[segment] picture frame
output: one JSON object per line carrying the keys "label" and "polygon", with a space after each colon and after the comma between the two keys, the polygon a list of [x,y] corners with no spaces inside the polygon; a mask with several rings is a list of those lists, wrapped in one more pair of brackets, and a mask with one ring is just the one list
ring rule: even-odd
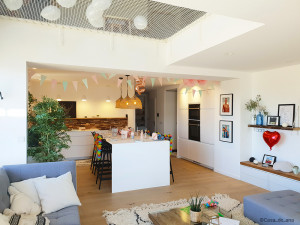
{"label": "picture frame", "polygon": [[288,125],[288,127],[292,127],[294,123],[295,119],[295,104],[278,104],[278,116],[280,116],[280,125],[284,124],[282,123],[287,123]]}
{"label": "picture frame", "polygon": [[220,97],[220,115],[223,116],[233,116],[233,94],[221,94]]}
{"label": "picture frame", "polygon": [[219,126],[219,140],[223,142],[233,143],[233,121],[221,120],[220,119]]}
{"label": "picture frame", "polygon": [[280,116],[267,116],[267,126],[279,126],[280,124]]}
{"label": "picture frame", "polygon": [[264,154],[262,162],[264,164],[268,164],[269,166],[273,166],[276,161],[277,157],[275,156]]}

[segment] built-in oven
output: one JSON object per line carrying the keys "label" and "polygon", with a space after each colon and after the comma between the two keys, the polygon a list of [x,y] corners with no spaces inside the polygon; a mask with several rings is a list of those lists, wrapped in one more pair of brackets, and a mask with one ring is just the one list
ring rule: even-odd
{"label": "built-in oven", "polygon": [[189,140],[199,141],[200,143],[200,121],[194,120],[189,120]]}
{"label": "built-in oven", "polygon": [[189,104],[189,140],[199,141],[200,143],[200,104]]}
{"label": "built-in oven", "polygon": [[200,120],[200,104],[189,104],[189,120]]}

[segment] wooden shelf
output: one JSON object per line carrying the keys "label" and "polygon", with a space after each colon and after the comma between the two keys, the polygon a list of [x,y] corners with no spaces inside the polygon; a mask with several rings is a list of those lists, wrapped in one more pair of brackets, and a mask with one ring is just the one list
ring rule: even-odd
{"label": "wooden shelf", "polygon": [[248,127],[259,128],[270,129],[274,129],[285,130],[296,131],[300,130],[300,127],[296,127],[292,128],[294,127],[290,127],[274,126],[268,126],[252,125],[248,125]]}
{"label": "wooden shelf", "polygon": [[297,175],[291,172],[290,173],[284,172],[278,170],[274,170],[273,168],[269,166],[270,167],[263,167],[261,162],[257,165],[253,163],[248,161],[243,161],[245,162],[240,162],[241,165],[254,168],[260,170],[264,171],[278,175],[295,180],[300,181],[300,173]]}

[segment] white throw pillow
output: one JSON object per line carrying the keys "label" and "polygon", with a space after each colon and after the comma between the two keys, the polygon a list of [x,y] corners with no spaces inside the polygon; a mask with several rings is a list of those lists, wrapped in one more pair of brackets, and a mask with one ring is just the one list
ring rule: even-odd
{"label": "white throw pillow", "polygon": [[41,201],[42,210],[47,214],[60,210],[67,207],[76,205],[79,206],[81,205],[80,201],[77,195],[74,187],[72,181],[72,177],[71,172],[69,172],[56,178],[52,178],[36,180],[34,182]]}
{"label": "white throw pillow", "polygon": [[26,180],[19,182],[17,182],[11,183],[11,186],[15,187],[17,190],[25,194],[30,198],[36,203],[40,206],[41,205],[39,197],[35,187],[34,182],[36,180],[46,179],[46,176],[41,176],[43,177],[39,177]]}
{"label": "white throw pillow", "polygon": [[10,201],[11,205],[10,208],[14,213],[19,214],[37,215],[40,214],[41,210],[41,207],[25,194],[21,192],[18,191],[15,187],[11,186],[8,189],[8,191],[10,195]]}

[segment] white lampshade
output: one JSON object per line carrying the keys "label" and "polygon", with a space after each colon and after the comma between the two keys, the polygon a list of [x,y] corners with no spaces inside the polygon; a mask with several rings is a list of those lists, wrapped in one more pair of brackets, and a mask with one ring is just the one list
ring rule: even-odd
{"label": "white lampshade", "polygon": [[55,6],[51,5],[50,6],[46,6],[41,12],[41,16],[46,19],[52,21],[58,20],[59,19],[61,14],[60,9]]}
{"label": "white lampshade", "polygon": [[77,0],[56,0],[61,6],[67,8],[71,8],[72,7],[76,4]]}
{"label": "white lampshade", "polygon": [[87,8],[86,12],[86,16],[90,24],[94,27],[99,28],[104,26],[103,15],[103,11],[94,7],[93,4],[90,4]]}
{"label": "white lampshade", "polygon": [[112,0],[93,0],[92,3],[92,5],[96,8],[101,10],[105,10],[109,8],[111,6]]}
{"label": "white lampshade", "polygon": [[12,10],[17,10],[21,8],[23,4],[23,0],[4,0],[4,3],[9,10],[14,11]]}
{"label": "white lampshade", "polygon": [[142,30],[146,28],[148,24],[147,19],[146,17],[142,16],[136,16],[134,19],[134,24],[137,29]]}

